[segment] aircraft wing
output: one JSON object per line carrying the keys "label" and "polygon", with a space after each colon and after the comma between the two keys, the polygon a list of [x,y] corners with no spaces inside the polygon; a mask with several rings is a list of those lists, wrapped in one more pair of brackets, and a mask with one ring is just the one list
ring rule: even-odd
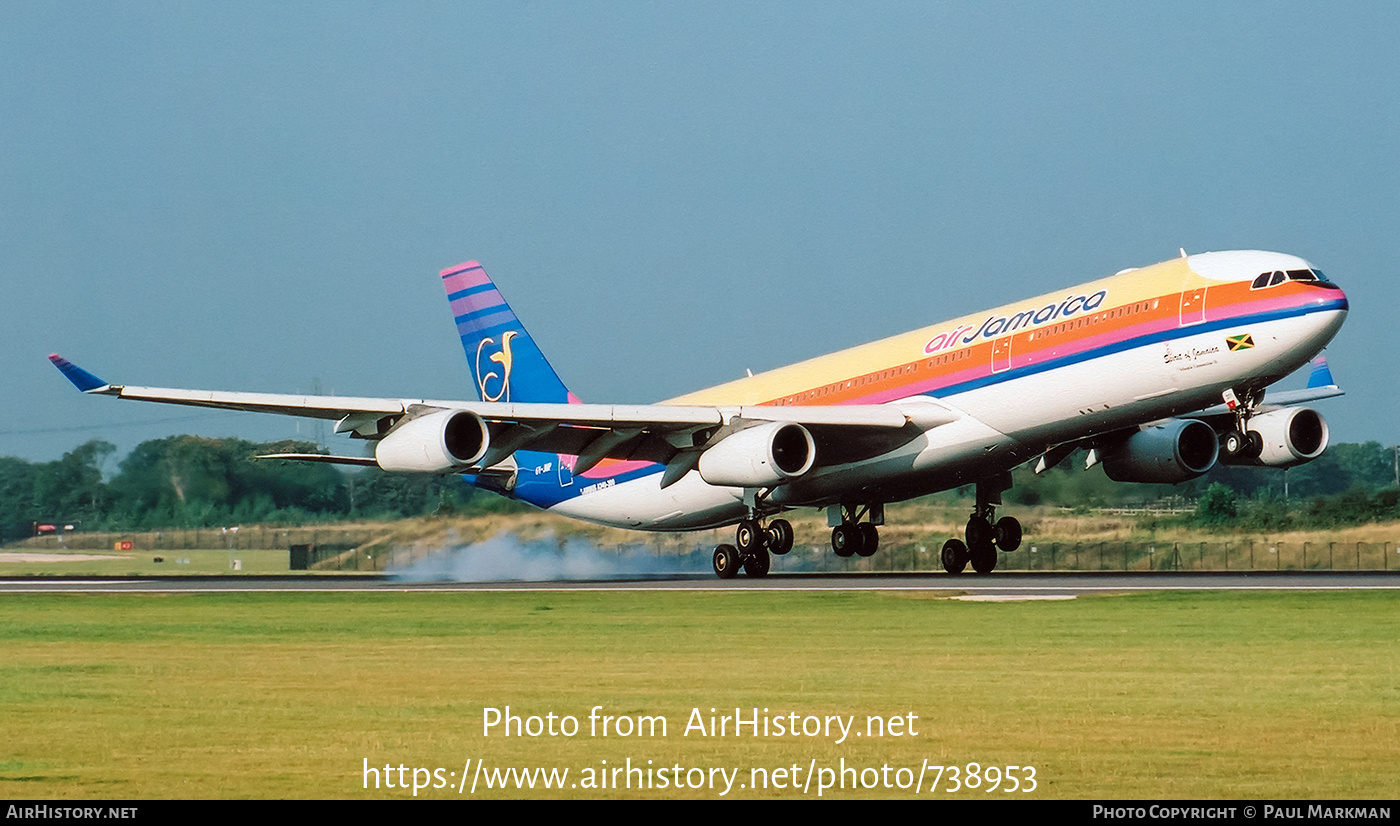
{"label": "aircraft wing", "polygon": [[[925,397],[876,405],[810,406],[702,406],[521,403],[325,396],[180,389],[110,384],[55,354],[48,358],[82,392],[134,400],[232,410],[270,413],[337,421],[335,431],[373,440],[385,436],[398,422],[445,410],[468,411],[482,418],[491,432],[491,448],[479,466],[488,467],[523,449],[579,456],[578,473],[606,458],[669,462],[683,452],[697,454],[720,438],[758,422],[792,422],[808,428],[815,440],[840,448],[827,453],[834,463],[862,454],[877,455],[930,429],[960,419],[959,412]],[[358,457],[331,457],[314,454],[277,454],[276,458],[372,465],[373,461]]]}
{"label": "aircraft wing", "polygon": [[[1288,391],[1265,391],[1262,400],[1258,406],[1258,412],[1265,412],[1344,395],[1344,391],[1336,384],[1324,355],[1319,355],[1312,362],[1312,367],[1306,388]],[[1229,406],[1224,403],[1204,409],[1190,416],[1196,418],[1209,418],[1233,415]]]}
{"label": "aircraft wing", "polygon": [[[1344,395],[1345,392],[1335,385],[1330,385],[1289,391],[1265,392],[1263,401],[1258,408],[1261,413],[1286,407],[1303,404]],[[1189,418],[1206,418],[1216,416],[1233,415],[1228,406],[1222,403],[1185,416]]]}
{"label": "aircraft wing", "polygon": [[[1253,412],[1264,413],[1344,395],[1344,391],[1336,384],[1324,356],[1319,355],[1314,361],[1307,388],[1284,391],[1265,391]],[[1076,449],[1094,445],[1104,434],[1100,434],[1048,447],[1038,460],[1034,470],[1038,474],[1055,466]],[[1204,420],[1220,433],[1234,426],[1235,413],[1229,405],[1222,403],[1191,413],[1181,414],[1179,418],[1197,419]]]}

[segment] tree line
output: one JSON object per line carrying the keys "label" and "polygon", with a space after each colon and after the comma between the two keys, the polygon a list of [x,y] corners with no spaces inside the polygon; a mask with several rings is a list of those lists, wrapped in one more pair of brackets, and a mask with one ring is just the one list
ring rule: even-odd
{"label": "tree line", "polygon": [[[116,448],[103,440],[90,440],[52,462],[35,462],[0,456],[0,540],[32,535],[35,524],[73,525],[80,530],[126,531],[171,528],[201,528],[260,523],[295,524],[350,519],[390,519],[446,512],[463,513],[521,510],[527,507],[468,487],[455,475],[389,474],[376,469],[252,459],[256,454],[322,451],[315,443],[292,441],[257,443],[235,438],[215,439],[184,435],[143,442],[117,464],[114,474],[104,472]],[[1207,525],[1260,528],[1319,527],[1400,518],[1395,449],[1371,442],[1333,445],[1318,459],[1285,472],[1270,468],[1219,466],[1200,478],[1176,485],[1111,483],[1099,467],[1083,472],[1083,452],[1040,475],[1027,465],[1014,471],[1015,485],[1006,495],[1008,505],[1053,505],[1067,507],[1102,507],[1144,505],[1173,498],[1195,504],[1194,520]],[[970,498],[971,488],[950,494]]]}
{"label": "tree line", "polygon": [[103,440],[88,441],[53,462],[33,462],[13,457],[0,457],[0,539],[12,540],[33,534],[36,524],[72,525],[86,531],[129,531],[168,528],[199,528],[261,523],[295,524],[350,519],[389,519],[445,512],[497,511],[524,507],[489,493],[475,492],[455,476],[386,473],[375,468],[346,468],[338,465],[253,459],[257,454],[324,452],[314,443],[295,441],[257,443],[235,438],[215,439],[184,435],[144,441],[119,462],[110,477],[104,471],[116,448]]}
{"label": "tree line", "polygon": [[1278,530],[1294,528],[1318,528],[1400,519],[1400,495],[1395,448],[1373,442],[1332,444],[1317,460],[1288,469],[1218,465],[1201,477],[1178,484],[1126,484],[1111,482],[1099,467],[1083,472],[1084,452],[1068,457],[1060,466],[1037,476],[1028,465],[1014,472],[1015,486],[1005,497],[1012,504],[1048,504],[1069,507],[1130,507],[1170,502],[1195,509],[1184,521],[1215,527]]}

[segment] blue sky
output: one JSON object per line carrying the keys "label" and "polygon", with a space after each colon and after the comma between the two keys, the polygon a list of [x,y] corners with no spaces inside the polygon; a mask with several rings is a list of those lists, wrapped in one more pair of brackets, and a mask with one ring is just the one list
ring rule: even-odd
{"label": "blue sky", "polygon": [[1353,312],[1328,356],[1348,396],[1322,405],[1337,441],[1399,441],[1392,333],[1400,291],[1392,274],[1400,228],[1399,4],[1391,3],[876,3],[6,3],[0,5],[0,342],[4,360],[0,454],[46,461],[95,436],[128,449],[142,440],[183,432],[265,439],[315,435],[293,420],[81,398],[43,358],[55,350],[114,383],[293,392],[473,399],[472,383],[435,273],[466,258],[480,259],[573,390],[586,401],[647,402],[1177,255],[1214,249],[1267,248],[1305,256],[1348,290]]}

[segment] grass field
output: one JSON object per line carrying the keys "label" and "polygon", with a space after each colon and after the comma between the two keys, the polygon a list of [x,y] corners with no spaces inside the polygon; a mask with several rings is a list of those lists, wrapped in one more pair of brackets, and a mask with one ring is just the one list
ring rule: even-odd
{"label": "grass field", "polygon": [[[747,788],[753,768],[799,767],[781,776],[800,785],[810,767],[881,768],[896,786],[931,764],[1036,767],[1032,794],[961,790],[955,796],[1157,798],[1392,798],[1400,789],[1400,605],[1390,593],[1206,593],[1092,597],[1061,602],[965,603],[929,595],[611,592],[16,596],[0,598],[0,795],[28,798],[411,798],[412,790],[364,787],[366,763],[411,784],[413,767],[439,769],[452,788],[423,788],[419,797],[454,797],[464,766],[569,768],[568,783],[587,782],[585,770],[634,766],[740,770],[726,797],[816,797],[820,778],[804,790]],[[915,736],[714,737],[683,733],[693,709],[732,715],[736,706],[764,717],[853,716],[860,731],[869,716],[914,718]],[[483,736],[483,708],[510,706],[512,715],[574,715],[581,729],[574,737]],[[477,797],[718,797],[717,789],[637,788],[630,789],[477,790]],[[615,716],[662,715],[669,722],[665,737],[588,736],[592,707]],[[847,774],[847,790],[827,789],[824,797],[912,796],[912,788],[848,788],[870,772]]]}

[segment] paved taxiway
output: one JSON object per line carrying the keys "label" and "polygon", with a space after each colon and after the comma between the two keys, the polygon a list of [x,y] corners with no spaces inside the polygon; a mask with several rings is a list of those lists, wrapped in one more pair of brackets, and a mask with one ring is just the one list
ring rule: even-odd
{"label": "paved taxiway", "polygon": [[1007,598],[1061,597],[1105,593],[1176,590],[1278,590],[1301,591],[1346,590],[1400,590],[1400,572],[1361,572],[1137,573],[1000,573],[989,576],[933,574],[853,575],[811,574],[774,575],[761,579],[738,578],[724,583],[710,576],[690,575],[666,578],[532,582],[469,582],[412,581],[386,576],[286,576],[63,578],[21,577],[0,579],[0,593],[219,593],[244,592],[422,592],[675,590],[680,591],[919,591]]}

